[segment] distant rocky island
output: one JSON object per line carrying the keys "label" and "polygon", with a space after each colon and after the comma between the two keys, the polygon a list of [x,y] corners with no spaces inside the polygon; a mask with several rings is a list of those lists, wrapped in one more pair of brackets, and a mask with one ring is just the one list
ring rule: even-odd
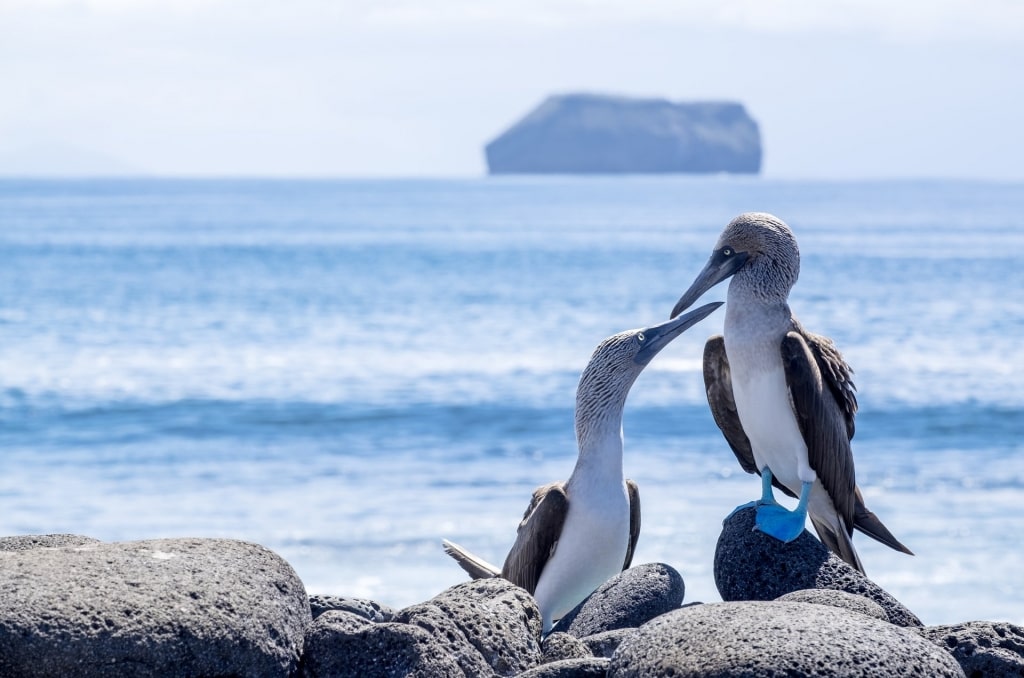
{"label": "distant rocky island", "polygon": [[741,103],[733,102],[673,102],[663,99],[650,99],[588,94],[566,94],[549,97],[517,123],[485,146],[489,174],[690,173],[759,173],[762,154],[759,127]]}

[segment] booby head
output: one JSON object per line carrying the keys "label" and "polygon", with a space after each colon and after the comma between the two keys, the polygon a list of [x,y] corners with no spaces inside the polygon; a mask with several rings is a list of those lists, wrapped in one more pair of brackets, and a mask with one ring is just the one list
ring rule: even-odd
{"label": "booby head", "polygon": [[620,413],[631,385],[650,361],[666,346],[688,329],[709,315],[724,302],[713,302],[654,326],[621,332],[607,338],[598,345],[580,379],[577,391],[577,421],[595,416],[597,412]]}
{"label": "booby head", "polygon": [[671,314],[673,318],[690,306],[705,292],[718,283],[734,275],[747,277],[751,290],[768,302],[785,302],[799,275],[800,257],[796,239],[789,227],[781,220],[769,213],[743,213],[731,221],[722,232],[707,263],[692,284],[675,305]]}

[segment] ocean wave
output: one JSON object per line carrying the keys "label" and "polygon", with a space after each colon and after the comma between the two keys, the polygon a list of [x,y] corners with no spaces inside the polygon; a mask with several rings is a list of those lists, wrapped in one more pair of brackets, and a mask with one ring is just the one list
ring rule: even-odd
{"label": "ocean wave", "polygon": [[[478,445],[481,450],[523,447],[573,438],[573,407],[492,402],[468,403],[423,402],[383,405],[263,399],[186,399],[153,402],[131,399],[96,402],[68,401],[54,396],[31,398],[14,389],[0,394],[0,438],[9,444],[85,447],[110,444],[146,445],[148,441],[234,439],[238,441],[261,440],[270,443],[315,439],[350,440],[352,455],[371,448],[376,444],[409,445],[451,442]],[[928,449],[983,448],[1018,449],[1024,437],[1024,409],[976,402],[922,406],[899,405],[861,410],[858,416],[855,446],[889,443]],[[720,435],[705,403],[683,403],[670,406],[628,403],[623,417],[626,440],[650,442],[660,439],[715,438]]]}
{"label": "ocean wave", "polygon": [[949,448],[969,448],[973,444],[981,443],[985,445],[1019,449],[1024,439],[1024,408],[968,401],[961,403],[915,407],[901,406],[863,411],[858,415],[856,441],[880,439],[900,439],[930,441],[932,446],[941,446]]}

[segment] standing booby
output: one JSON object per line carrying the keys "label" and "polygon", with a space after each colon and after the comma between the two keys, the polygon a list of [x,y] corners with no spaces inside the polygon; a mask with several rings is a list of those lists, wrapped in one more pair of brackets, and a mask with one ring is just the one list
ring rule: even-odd
{"label": "standing booby", "polygon": [[[672,310],[672,318],[695,302],[705,291],[730,276],[723,335],[712,336],[705,345],[703,369],[707,394],[713,416],[744,470],[762,476],[762,498],[756,502],[756,528],[785,542],[793,540],[802,532],[808,514],[824,545],[862,573],[864,569],[850,539],[855,528],[898,551],[911,554],[865,505],[856,481],[851,447],[857,403],[850,368],[829,338],[807,332],[791,313],[787,298],[799,275],[799,248],[789,226],[769,213],[745,213],[733,220],[723,231],[706,265]],[[772,485],[799,499],[796,509],[790,512],[773,499]]]}
{"label": "standing booby", "polygon": [[622,419],[627,394],[639,373],[664,346],[722,305],[717,301],[653,327],[619,333],[604,340],[595,350],[577,386],[575,422],[579,458],[568,480],[537,487],[517,531],[517,537],[501,570],[445,539],[445,550],[474,578],[501,576],[532,593],[542,614],[544,632],[608,579],[630,566],[640,529],[640,508],[637,484],[624,478]]}

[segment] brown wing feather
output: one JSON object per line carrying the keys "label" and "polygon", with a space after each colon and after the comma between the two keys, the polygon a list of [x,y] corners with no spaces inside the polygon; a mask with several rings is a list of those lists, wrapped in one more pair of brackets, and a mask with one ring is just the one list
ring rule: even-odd
{"label": "brown wing feather", "polygon": [[[706,342],[703,361],[703,372],[707,396],[712,415],[742,467],[746,472],[759,475],[751,444],[743,429],[737,410],[731,382],[731,373],[722,335],[714,335]],[[773,477],[773,486],[792,497],[797,496]]]}
{"label": "brown wing feather", "polygon": [[891,548],[912,555],[911,551],[894,537],[876,515],[867,508],[855,480],[854,465],[850,443],[855,431],[854,420],[858,407],[851,369],[830,339],[806,331],[794,320],[796,331],[790,332],[783,341],[782,352],[791,393],[808,450],[809,460],[836,506],[850,534],[854,528]]}
{"label": "brown wing feather", "polygon": [[794,317],[792,321],[795,329],[805,340],[821,372],[824,381],[843,414],[847,430],[847,437],[852,440],[855,433],[855,417],[858,410],[858,404],[856,396],[856,387],[852,379],[853,370],[845,361],[832,340],[827,337],[807,332]]}
{"label": "brown wing feather", "polygon": [[641,524],[641,517],[640,502],[638,486],[635,481],[627,478],[626,483],[628,495],[630,511],[630,528],[629,541],[623,566],[623,570],[628,569],[631,563],[639,536]]}
{"label": "brown wing feather", "polygon": [[825,383],[822,369],[801,332],[790,331],[782,341],[781,353],[788,386],[794,409],[808,452],[808,460],[844,522],[848,532],[852,534],[855,504],[855,473],[846,415]]}
{"label": "brown wing feather", "polygon": [[568,500],[566,495],[564,482],[556,482],[537,488],[534,492],[531,501],[517,530],[517,537],[502,567],[501,576],[533,594],[544,567],[552,554],[560,536],[568,508]]}
{"label": "brown wing feather", "polygon": [[742,468],[749,473],[758,473],[751,445],[742,427],[737,411],[731,381],[731,373],[722,335],[713,335],[705,344],[703,363],[703,373],[708,401],[714,419],[737,458]]}

